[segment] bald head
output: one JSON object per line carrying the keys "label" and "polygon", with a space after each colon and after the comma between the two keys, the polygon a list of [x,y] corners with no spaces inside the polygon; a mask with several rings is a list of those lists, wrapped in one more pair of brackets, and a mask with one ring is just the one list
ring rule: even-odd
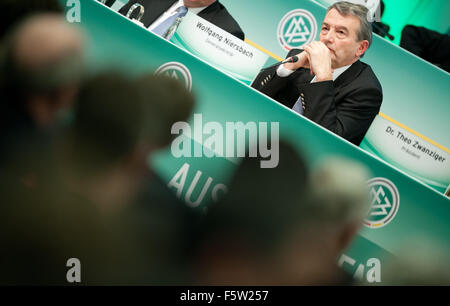
{"label": "bald head", "polygon": [[52,126],[61,111],[65,111],[71,108],[79,83],[84,71],[83,58],[83,37],[79,30],[65,21],[62,15],[53,13],[45,13],[30,17],[17,26],[14,31],[10,33],[6,40],[6,55],[4,59],[5,73],[7,77],[5,82],[10,102],[15,105],[11,106],[26,114],[38,126]]}
{"label": "bald head", "polygon": [[20,25],[15,34],[13,40],[13,56],[15,61],[19,66],[30,69],[38,69],[54,63],[64,59],[64,57],[78,55],[82,54],[83,44],[83,39],[81,33],[73,26],[69,24],[58,14],[42,14],[30,18]]}
{"label": "bald head", "polygon": [[310,180],[311,187],[316,198],[310,213],[316,217],[320,222],[329,222],[335,225],[340,225],[353,222],[362,223],[370,208],[369,199],[369,191],[367,185],[370,175],[368,169],[363,165],[352,160],[336,157],[324,159],[319,166],[313,170]]}

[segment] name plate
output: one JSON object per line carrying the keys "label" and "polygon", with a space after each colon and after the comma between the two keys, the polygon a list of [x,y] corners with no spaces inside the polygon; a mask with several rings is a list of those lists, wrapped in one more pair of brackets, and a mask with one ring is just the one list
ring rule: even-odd
{"label": "name plate", "polygon": [[378,115],[374,121],[360,146],[363,149],[381,158],[389,163],[413,176],[427,184],[431,187],[443,193],[445,192],[450,183],[450,154],[422,137]]}
{"label": "name plate", "polygon": [[194,55],[202,59],[219,70],[244,83],[250,85],[268,59],[268,55],[202,18],[192,13],[188,12],[180,24],[175,33],[169,41]]}

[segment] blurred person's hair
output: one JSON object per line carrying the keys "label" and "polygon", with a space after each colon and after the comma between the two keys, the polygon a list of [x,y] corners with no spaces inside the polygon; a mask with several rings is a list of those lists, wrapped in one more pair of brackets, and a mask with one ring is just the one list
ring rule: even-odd
{"label": "blurred person's hair", "polygon": [[[82,33],[75,27],[67,23],[60,14],[50,13],[43,13],[27,17],[16,25],[10,32],[0,48],[0,101],[2,109],[0,113],[0,167],[14,164],[18,166],[16,174],[20,176],[29,171],[37,164],[25,156],[31,151],[36,152],[44,149],[63,128],[71,123],[74,98],[80,82],[84,73],[83,56],[84,43]],[[29,160],[30,163],[17,163],[18,159]]]}
{"label": "blurred person's hair", "polygon": [[301,227],[303,234],[301,239],[317,244],[314,240],[320,240],[319,246],[323,251],[324,255],[328,254],[328,258],[338,256],[347,249],[362,226],[370,208],[368,181],[370,174],[368,170],[363,164],[347,159],[336,157],[330,157],[321,161],[311,172],[310,180],[311,196],[311,200],[306,208],[309,217],[303,219],[303,223]]}
{"label": "blurred person's hair", "polygon": [[[19,211],[15,214],[5,214],[20,223],[7,224],[9,237],[23,237],[23,247],[11,248],[5,255],[7,261],[17,263],[12,257],[17,254],[25,258],[24,250],[31,245],[36,246],[35,252],[30,253],[30,261],[39,266],[32,270],[38,278],[31,284],[55,284],[54,279],[65,281],[65,256],[75,257],[79,254],[84,273],[90,273],[83,280],[83,284],[126,284],[162,284],[181,283],[184,278],[180,256],[188,235],[190,217],[182,203],[171,203],[165,198],[163,190],[151,180],[144,181],[138,170],[147,166],[143,163],[135,163],[136,152],[147,131],[153,117],[149,116],[137,91],[135,80],[118,71],[104,71],[90,77],[81,85],[77,98],[74,121],[70,128],[57,139],[51,161],[46,161],[45,178],[47,194],[41,195],[33,192],[23,203],[30,202],[30,211]],[[96,215],[94,220],[85,220],[83,204]],[[31,230],[20,231],[15,224],[23,224],[23,220],[29,221]],[[22,280],[27,277],[25,269],[17,274],[18,284],[28,284]],[[66,236],[74,239],[72,245],[60,238],[65,229],[71,233]],[[137,200],[142,188],[151,195]],[[38,209],[42,206],[37,218],[33,220],[33,209]],[[41,215],[58,215],[49,222]],[[49,269],[48,275],[40,277],[39,272]],[[46,235],[55,239],[48,242],[43,239]],[[53,176],[46,174],[57,167]],[[14,242],[14,238],[8,238],[8,245]],[[42,259],[43,254],[48,254],[48,259]],[[159,87],[162,83],[156,82],[153,86]],[[19,193],[15,192],[11,198],[16,198]],[[12,267],[7,273],[15,272]],[[87,210],[87,218],[92,217]],[[71,215],[71,211],[80,208]],[[86,221],[86,232],[83,226]],[[87,235],[86,240],[81,239]]]}
{"label": "blurred person's hair", "polygon": [[2,0],[0,3],[0,41],[9,30],[19,22],[25,18],[33,14],[40,13],[44,13],[48,12],[59,13],[62,15],[63,9],[61,6],[60,1],[56,0]]}
{"label": "blurred person's hair", "polygon": [[313,205],[309,208],[311,220],[318,223],[341,225],[352,223],[361,223],[366,216],[370,208],[369,193],[367,182],[369,178],[369,172],[367,168],[361,164],[351,160],[337,157],[333,157],[321,161],[317,167],[312,171],[310,179],[311,190],[313,195],[314,200],[310,203]]}
{"label": "blurred person's hair", "polygon": [[[32,15],[22,21],[9,33],[4,42],[0,59],[3,70],[2,83],[10,89],[16,98],[26,97],[33,94],[52,93],[67,85],[79,82],[83,73],[83,38],[79,29],[66,22],[60,15],[49,13]],[[62,35],[67,39],[65,45],[57,46]],[[56,32],[61,37],[53,37]]]}
{"label": "blurred person's hair", "polygon": [[46,13],[32,16],[19,23],[9,34],[0,50],[0,89],[5,110],[2,116],[2,123],[10,129],[20,129],[24,127],[19,124],[27,124],[31,127],[49,127],[55,124],[64,123],[70,119],[68,115],[73,105],[73,99],[79,84],[84,74],[84,62],[83,37],[81,32],[75,27],[67,23],[59,14]]}
{"label": "blurred person's hair", "polygon": [[142,104],[138,96],[134,82],[128,77],[119,72],[107,71],[93,76],[85,80],[80,88],[77,98],[77,104],[75,110],[75,120],[69,132],[69,141],[73,147],[68,149],[76,152],[72,156],[80,167],[80,171],[84,171],[86,174],[104,170],[110,166],[123,161],[135,148],[141,137],[143,117]]}
{"label": "blurred person's hair", "polygon": [[[200,283],[224,284],[230,282],[236,282],[240,284],[353,284],[351,277],[337,267],[337,257],[348,245],[358,230],[369,207],[367,186],[368,172],[362,165],[345,159],[334,159],[322,161],[310,174],[306,163],[293,146],[284,142],[280,142],[280,161],[278,167],[269,169],[260,169],[259,158],[245,158],[236,171],[229,187],[229,191],[218,204],[212,204],[208,209],[203,226],[200,230],[194,249],[192,262]],[[227,268],[215,267],[221,265]]]}
{"label": "blurred person's hair", "polygon": [[171,128],[174,123],[181,121],[187,121],[193,111],[195,104],[195,99],[193,94],[187,90],[181,82],[165,76],[160,75],[156,76],[151,74],[147,74],[140,77],[137,81],[137,87],[140,98],[142,100],[146,115],[146,135],[153,144],[164,147],[170,144],[174,137],[171,133]]}

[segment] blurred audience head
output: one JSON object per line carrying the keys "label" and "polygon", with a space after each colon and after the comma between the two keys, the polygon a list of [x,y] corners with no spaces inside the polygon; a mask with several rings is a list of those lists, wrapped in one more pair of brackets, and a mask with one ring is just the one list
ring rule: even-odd
{"label": "blurred audience head", "polygon": [[93,154],[87,155],[86,158],[93,158],[92,161],[85,160],[90,167],[95,166],[102,170],[104,164],[109,165],[117,163],[129,156],[135,147],[139,140],[143,118],[142,115],[141,104],[136,93],[135,87],[131,79],[119,72],[111,71],[106,71],[87,78],[80,88],[77,98],[77,103],[75,109],[75,118],[74,123],[71,129],[72,135],[80,144],[91,149]]}
{"label": "blurred audience head", "polygon": [[[151,128],[165,121],[152,122],[158,118],[156,103],[172,103],[171,97],[182,99],[183,91],[170,80],[157,78],[147,85],[148,99],[142,99],[135,80],[118,71],[105,71],[86,78],[79,89],[74,110],[74,121],[53,143],[51,152],[46,151],[44,176],[38,176],[44,183],[35,188],[25,188],[17,184],[2,193],[5,204],[0,207],[2,219],[0,241],[9,249],[0,256],[0,265],[5,272],[0,279],[1,284],[66,284],[66,260],[73,257],[80,259],[83,268],[82,284],[169,284],[182,282],[185,278],[182,252],[192,235],[188,234],[193,216],[182,204],[166,197],[165,184],[146,179],[148,171],[148,143],[152,142]],[[30,268],[20,267],[27,259],[34,265]],[[20,245],[14,244],[18,238]],[[144,192],[148,195],[141,199]]]}
{"label": "blurred audience head", "polygon": [[6,97],[7,108],[9,112],[22,117],[33,126],[39,129],[46,129],[66,119],[68,113],[73,105],[79,82],[83,74],[83,37],[79,30],[66,22],[60,14],[52,13],[46,13],[29,17],[16,26],[5,40],[0,61],[3,68],[3,74],[0,79],[3,93]]}
{"label": "blurred audience head", "polygon": [[79,192],[108,211],[117,204],[129,202],[147,171],[146,160],[148,152],[142,153],[139,146],[143,128],[142,126],[144,118],[142,108],[142,104],[135,89],[135,83],[128,77],[119,72],[106,71],[86,79],[80,88],[76,102],[74,121],[67,134],[60,143],[58,158],[62,167],[63,177],[75,192]]}
{"label": "blurred audience head", "polygon": [[335,237],[335,254],[336,256],[347,247],[358,230],[362,225],[365,217],[370,209],[369,194],[367,183],[369,177],[369,173],[367,168],[361,164],[347,159],[334,157],[322,161],[312,172],[310,179],[311,188],[313,195],[313,200],[308,210],[310,215],[309,222],[313,227],[318,227],[323,231]]}
{"label": "blurred audience head", "polygon": [[179,121],[187,121],[193,111],[195,104],[195,99],[192,93],[187,90],[181,82],[165,76],[156,76],[148,74],[141,77],[137,80],[137,84],[139,95],[143,102],[147,118],[146,121],[146,137],[151,142],[155,149],[165,147],[170,144],[174,137],[171,133],[171,128],[173,124]]}
{"label": "blurred audience head", "polygon": [[[65,153],[59,154],[67,159],[62,164],[74,168],[66,171],[73,180],[72,184],[82,190],[93,189],[98,197],[97,202],[110,203],[129,202],[131,196],[137,192],[140,185],[149,173],[149,154],[156,148],[160,148],[169,144],[171,139],[170,129],[173,123],[180,120],[187,120],[194,103],[193,97],[179,82],[165,77],[147,76],[138,80],[134,79],[117,71],[106,71],[88,78],[81,87],[77,96],[75,112],[75,119],[69,132],[69,136],[62,147]],[[97,188],[89,188],[85,185],[93,185]]]}
{"label": "blurred audience head", "polygon": [[286,268],[281,258],[284,254],[281,250],[304,215],[304,202],[308,201],[307,174],[307,168],[304,161],[292,146],[284,142],[280,142],[280,162],[276,168],[264,169],[260,168],[260,158],[245,158],[237,169],[229,187],[229,191],[219,203],[213,204],[209,208],[194,251],[193,268],[193,275],[197,276],[196,283],[212,285],[263,285],[290,284],[290,272]]}
{"label": "blurred audience head", "polygon": [[205,223],[197,250],[193,274],[198,276],[197,282],[202,284],[219,285],[290,285],[347,284],[352,282],[351,278],[337,267],[337,259],[356,233],[368,209],[367,172],[361,165],[345,160],[333,160],[325,161],[309,175],[304,159],[299,156],[296,150],[286,143],[280,143],[280,165],[273,169],[259,169],[258,159],[246,158],[239,167],[231,184],[229,192],[221,202],[211,207],[206,216]]}
{"label": "blurred audience head", "polygon": [[[65,163],[70,166],[65,177],[72,190],[90,200],[99,207],[103,215],[119,218],[125,227],[124,232],[134,244],[132,250],[124,251],[123,260],[132,260],[128,277],[133,283],[160,284],[169,284],[182,281],[184,277],[182,260],[184,247],[190,237],[191,221],[196,219],[180,201],[168,191],[166,185],[149,174],[149,155],[156,146],[160,147],[169,144],[171,121],[187,120],[194,102],[190,93],[178,82],[164,77],[150,76],[137,80],[116,71],[106,71],[87,79],[81,87],[77,99],[75,120],[69,135],[70,140],[65,142],[65,153],[61,156],[69,156]],[[190,106],[186,112],[180,111],[186,104]]]}

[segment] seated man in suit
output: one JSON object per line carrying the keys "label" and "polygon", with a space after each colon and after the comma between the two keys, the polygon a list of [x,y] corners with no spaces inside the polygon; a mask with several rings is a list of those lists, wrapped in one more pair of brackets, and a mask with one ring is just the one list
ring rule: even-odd
{"label": "seated man in suit", "polygon": [[169,17],[174,15],[182,9],[187,10],[212,23],[244,41],[244,34],[236,20],[232,17],[224,6],[216,0],[131,0],[123,7],[119,11],[121,14],[126,15],[134,4],[138,3],[144,6],[145,12],[141,21],[148,29],[160,35],[158,26],[162,23]]}
{"label": "seated man in suit", "polygon": [[253,83],[253,87],[273,98],[279,102],[353,143],[359,145],[375,117],[378,113],[382,102],[382,88],[377,78],[369,65],[362,63],[360,59],[371,44],[372,38],[371,26],[367,19],[367,7],[342,1],[336,3],[329,7],[321,28],[319,41],[315,41],[305,46],[303,50],[293,49],[289,52],[288,58],[297,55],[298,61],[276,65],[262,70]]}

